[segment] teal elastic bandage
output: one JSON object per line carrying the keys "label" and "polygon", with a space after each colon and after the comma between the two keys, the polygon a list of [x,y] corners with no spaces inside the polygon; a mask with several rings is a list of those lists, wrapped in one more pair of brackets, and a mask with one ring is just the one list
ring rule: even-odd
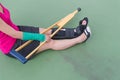
{"label": "teal elastic bandage", "polygon": [[27,32],[23,32],[23,38],[21,39],[26,40],[34,40],[43,41],[41,42],[45,41],[45,35],[44,34],[32,33]]}

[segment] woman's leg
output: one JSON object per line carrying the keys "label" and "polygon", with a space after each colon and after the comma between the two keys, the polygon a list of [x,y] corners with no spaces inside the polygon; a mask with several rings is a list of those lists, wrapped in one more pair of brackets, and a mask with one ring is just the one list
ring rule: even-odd
{"label": "woman's leg", "polygon": [[[88,26],[87,30],[86,28],[81,35],[75,38],[71,39],[57,40],[55,40],[51,39],[51,41],[46,43],[39,49],[37,53],[48,49],[59,50],[67,49],[68,48],[76,44],[81,43],[87,40],[88,37],[89,39],[90,35],[90,30]],[[86,26],[83,27],[86,27],[88,22],[88,19],[87,21],[85,17],[81,22],[83,22],[79,24],[81,25],[81,24]],[[44,34],[49,34],[49,36],[52,32],[52,30],[50,30]],[[40,28],[39,31],[41,32],[45,30],[44,28]]]}
{"label": "woman's leg", "polygon": [[82,35],[76,38],[72,39],[56,40],[52,40],[49,42],[47,42],[39,49],[37,53],[41,52],[42,51],[50,49],[55,50],[63,50],[73,46],[76,44],[81,43],[86,40],[87,37],[86,36],[84,32]]}
{"label": "woman's leg", "polygon": [[[88,22],[88,18],[86,17],[83,18],[83,19],[79,21],[79,25],[75,28],[63,28],[56,33],[52,38],[53,39],[70,39],[75,38],[79,36],[83,33],[87,26]],[[52,29],[46,32],[45,34],[50,35],[58,29],[56,28],[52,28]],[[39,28],[39,32],[41,32],[45,30],[45,28]]]}
{"label": "woman's leg", "polygon": [[71,39],[57,40],[51,40],[50,42],[46,42],[38,51],[37,53],[41,52],[42,51],[50,49],[55,50],[63,50],[73,46],[80,43],[85,42],[83,41],[87,40],[87,37],[88,39],[90,35],[90,31],[89,27],[86,29],[85,30],[79,37]]}

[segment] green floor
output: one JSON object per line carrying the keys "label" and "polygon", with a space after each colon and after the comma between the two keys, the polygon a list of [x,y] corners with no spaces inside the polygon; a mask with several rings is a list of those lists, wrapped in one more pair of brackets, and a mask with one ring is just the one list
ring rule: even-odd
{"label": "green floor", "polygon": [[119,37],[120,31],[120,16],[119,18],[120,9],[119,11],[120,5],[120,0],[6,0],[1,0],[2,4],[3,4],[10,9],[11,13],[11,17],[15,24],[30,25],[37,26],[46,28],[67,15],[75,10],[76,8],[81,7],[82,11],[73,18],[65,27],[74,27],[78,25],[79,20],[83,18],[84,16],[88,16],[90,21],[89,22],[89,26],[91,27],[92,31],[92,36],[86,43],[77,45],[69,49],[62,51],[56,51],[50,50],[43,52],[27,63],[23,65],[18,61],[16,60],[3,55],[4,54],[0,54],[0,80],[120,80],[120,51],[119,49],[120,45],[119,40],[120,42],[120,35]]}

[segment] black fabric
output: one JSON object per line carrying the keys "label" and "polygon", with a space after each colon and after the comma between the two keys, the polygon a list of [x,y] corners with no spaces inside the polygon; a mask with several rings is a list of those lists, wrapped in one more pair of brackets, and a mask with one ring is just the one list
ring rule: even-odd
{"label": "black fabric", "polygon": [[[64,28],[61,30],[56,33],[58,34],[56,34],[51,38],[54,39],[70,39],[75,38],[79,36],[83,33],[87,26],[88,22],[88,18],[86,17],[84,17],[84,19],[79,21],[79,25],[75,28]],[[53,28],[52,31],[53,34],[57,29],[58,28]],[[82,25],[82,23],[85,19],[86,23],[86,25]]]}
{"label": "black fabric", "polygon": [[[78,28],[64,28],[57,32],[52,38],[53,39],[71,39],[75,38],[79,36],[84,32],[80,30],[80,26],[76,27]],[[52,31],[52,33],[56,31],[57,29],[58,28],[53,28]]]}
{"label": "black fabric", "polygon": [[[34,41],[21,50],[19,52],[21,55],[25,57],[32,51],[40,44],[40,41],[38,41],[34,40]],[[39,28],[38,27],[26,26],[18,26],[19,30],[25,32],[38,33],[39,33]],[[17,39],[16,43],[15,44],[15,45],[11,48],[15,50],[16,48],[20,46],[27,41],[23,40]],[[11,56],[9,53],[8,56]]]}
{"label": "black fabric", "polygon": [[[83,17],[85,18],[81,20],[80,19],[79,26],[81,26],[80,30],[83,32],[86,28],[88,24],[88,18],[87,17]],[[82,23],[85,19],[86,23],[85,25],[82,25]]]}

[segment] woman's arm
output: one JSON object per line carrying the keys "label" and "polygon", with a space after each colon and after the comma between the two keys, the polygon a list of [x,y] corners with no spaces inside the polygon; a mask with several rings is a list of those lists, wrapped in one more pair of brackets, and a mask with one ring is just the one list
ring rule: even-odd
{"label": "woman's arm", "polygon": [[49,35],[39,34],[35,33],[37,34],[34,33],[31,33],[27,32],[17,31],[11,27],[7,24],[0,18],[0,31],[12,37],[17,39],[28,40],[34,40],[45,41],[46,39],[47,42],[51,40],[49,39],[51,39]]}
{"label": "woman's arm", "polygon": [[17,31],[11,27],[7,24],[0,18],[0,31],[14,38],[21,39],[22,39],[22,36],[23,32],[19,31]]}

